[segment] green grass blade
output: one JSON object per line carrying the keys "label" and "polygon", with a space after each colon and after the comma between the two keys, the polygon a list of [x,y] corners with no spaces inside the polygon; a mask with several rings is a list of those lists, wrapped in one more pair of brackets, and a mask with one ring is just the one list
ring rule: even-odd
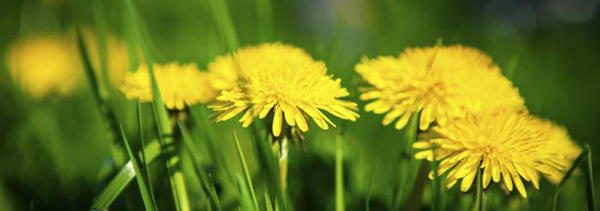
{"label": "green grass blade", "polygon": [[83,39],[83,36],[80,30],[81,29],[77,29],[77,35],[78,47],[83,63],[85,72],[90,85],[91,90],[92,88],[92,93],[96,101],[99,105],[104,106],[104,98],[102,97],[100,84],[97,77],[93,67],[90,61],[90,57],[89,57],[87,48]]}
{"label": "green grass blade", "polygon": [[99,210],[108,209],[109,207],[125,188],[135,176],[135,170],[133,169],[133,165],[131,161],[128,161],[125,165],[110,182],[102,192],[96,199],[92,205],[91,210]]}
{"label": "green grass blade", "polygon": [[236,175],[236,182],[240,197],[240,205],[241,205],[239,210],[252,211],[258,211],[259,210],[253,202],[251,195],[253,195],[249,192],[248,188],[252,185],[247,183],[241,175],[237,174]]}
{"label": "green grass blade", "polygon": [[585,178],[586,178],[586,196],[588,208],[589,211],[595,211],[595,191],[593,169],[592,154],[591,147],[587,144],[586,143],[585,147],[587,154],[585,162],[585,165],[583,166]]}
{"label": "green grass blade", "polygon": [[97,105],[107,124],[110,134],[113,138],[116,144],[119,131],[118,120],[116,115],[109,107],[106,102],[104,97],[101,92],[101,88],[92,65],[81,33],[79,29],[77,31],[77,41],[80,54],[82,58],[83,63],[85,72],[94,98]]}
{"label": "green grass blade", "polygon": [[127,151],[127,153],[132,164],[134,172],[135,172],[135,176],[146,211],[152,211],[157,210],[152,195],[149,190],[148,185],[140,167],[141,165],[130,146],[123,130],[121,126],[121,137]]}
{"label": "green grass blade", "polygon": [[102,82],[103,86],[107,88],[110,87],[109,84],[110,82],[108,68],[108,43],[107,45],[108,28],[105,17],[104,12],[104,6],[103,1],[92,1],[92,6],[94,23],[96,30],[95,29],[96,35],[97,52],[99,57],[99,65]]}
{"label": "green grass blade", "polygon": [[372,193],[373,186],[374,180],[379,168],[380,163],[378,161],[375,166],[373,171],[370,177],[368,186],[367,191],[365,202],[365,209],[366,211],[370,211],[370,201]]}
{"label": "green grass blade", "polygon": [[221,169],[226,169],[223,172],[231,181],[235,183],[235,177],[231,171],[227,171],[227,169],[231,169],[222,152],[219,151],[217,139],[214,133],[214,129],[213,125],[209,122],[209,118],[207,112],[204,108],[197,108],[198,109],[191,108],[190,110],[193,121],[199,125],[199,128],[203,128],[204,134],[203,138],[205,139],[207,146],[209,155],[213,158],[216,163],[216,165],[221,167]]}
{"label": "green grass blade", "polygon": [[[551,210],[555,211],[557,210],[558,200],[559,195],[562,188],[566,182],[572,175],[575,170],[579,167],[583,166],[584,162],[585,163],[588,156],[589,150],[587,147],[574,161],[571,167],[567,170],[562,179],[556,188],[554,195],[553,202],[553,209]],[[592,196],[593,198],[593,194],[591,194]],[[590,195],[589,193],[588,196]]]}
{"label": "green grass blade", "polygon": [[[154,206],[157,207],[153,189],[151,176],[148,169],[149,169],[149,163],[147,159],[146,151],[142,150],[139,154],[141,163],[141,171],[142,176],[146,183],[148,187],[148,190]],[[140,146],[144,149],[146,148],[147,144],[144,137],[143,133],[143,129],[142,108],[141,104],[138,100],[136,103],[137,127],[138,125],[138,135],[140,139]]]}
{"label": "green grass blade", "polygon": [[184,179],[179,167],[179,158],[176,149],[172,152],[167,153],[166,151],[169,146],[173,145],[172,134],[172,129],[168,117],[166,109],[164,108],[162,98],[156,80],[153,67],[153,58],[151,54],[146,40],[142,33],[142,27],[138,17],[137,11],[131,0],[126,0],[127,14],[131,21],[134,34],[142,50],[144,58],[149,70],[150,80],[152,88],[153,98],[153,109],[155,116],[155,122],[159,132],[159,140],[162,146],[165,163],[169,176],[169,180],[171,187],[173,197],[175,204],[176,210],[186,211],[190,211],[190,206]]}
{"label": "green grass blade", "polygon": [[336,211],[345,211],[344,192],[343,168],[343,142],[341,136],[342,135],[337,135],[336,138],[336,145],[335,168],[335,187]]}
{"label": "green grass blade", "polygon": [[193,167],[195,172],[200,179],[202,184],[205,195],[208,195],[210,200],[215,206],[217,210],[221,210],[221,205],[220,200],[216,192],[214,185],[210,180],[207,174],[199,168],[201,166],[196,162],[200,159],[196,156],[196,153],[192,150],[194,146],[192,139],[185,125],[179,122],[178,126],[182,135],[182,139],[184,144],[184,148],[189,152],[186,154],[190,155]]}
{"label": "green grass blade", "polygon": [[441,204],[442,188],[441,183],[441,179],[440,179],[437,171],[439,164],[440,163],[436,160],[435,153],[433,155],[433,160],[431,163],[431,171],[433,174],[433,178],[430,185],[431,189],[431,210],[434,211],[442,210]]}
{"label": "green grass blade", "polygon": [[257,18],[258,25],[260,29],[258,30],[260,41],[263,42],[269,41],[272,37],[273,26],[272,17],[272,11],[271,4],[270,0],[256,0]]}
{"label": "green grass blade", "polygon": [[236,35],[235,29],[230,15],[225,0],[209,0],[209,2],[216,24],[219,29],[221,36],[225,37],[227,45],[230,51],[233,51],[239,47],[238,39]]}
{"label": "green grass blade", "polygon": [[265,206],[265,210],[268,211],[273,211],[273,204],[271,200],[270,195],[265,190],[264,196]]}
{"label": "green grass blade", "polygon": [[[105,188],[96,198],[91,207],[91,209],[108,209],[113,202],[120,194],[124,189],[133,179],[136,175],[135,169],[133,167],[133,163],[129,160],[113,178]],[[144,152],[147,156],[146,162],[149,163],[153,162],[158,156],[160,151],[158,142],[154,141],[149,144],[144,148]]]}
{"label": "green grass blade", "polygon": [[[275,155],[271,146],[272,141],[270,136],[264,132],[265,130],[258,124],[252,124],[251,126],[253,139],[255,144],[255,149],[258,159],[260,166],[265,169],[264,173],[265,173],[268,181],[280,181],[280,177],[278,161],[279,160]],[[268,185],[271,192],[275,194],[275,203],[284,207],[287,207],[287,201],[283,191],[279,182],[269,182]]]}
{"label": "green grass blade", "polygon": [[[400,147],[395,164],[400,166],[396,166],[394,171],[395,173],[393,184],[392,203],[393,208],[397,210],[400,209],[400,205],[407,192],[412,189],[413,180],[415,180],[420,161],[414,159],[413,156],[412,143],[416,140],[419,123],[419,113],[414,113],[410,118],[408,125],[404,128],[405,135],[403,140],[401,140]],[[398,178],[402,178],[399,182]],[[405,175],[400,176],[401,174]]]}
{"label": "green grass blade", "polygon": [[243,173],[245,178],[245,183],[247,184],[250,195],[252,198],[252,200],[255,210],[259,210],[259,206],[257,198],[254,189],[251,177],[245,158],[243,151],[239,142],[239,140],[236,133],[234,132],[233,134],[237,152],[238,154],[239,160],[243,169]]}

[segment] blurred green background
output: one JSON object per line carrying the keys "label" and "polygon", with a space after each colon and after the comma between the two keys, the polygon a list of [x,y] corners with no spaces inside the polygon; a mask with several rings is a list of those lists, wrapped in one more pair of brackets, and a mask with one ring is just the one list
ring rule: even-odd
{"label": "blurred green background", "polygon": [[[279,41],[304,48],[316,58],[327,63],[329,73],[341,78],[343,85],[351,91],[351,99],[358,102],[357,88],[362,85],[353,67],[363,56],[396,55],[407,47],[434,45],[439,39],[445,44],[463,44],[478,48],[489,54],[519,89],[532,113],[552,120],[567,127],[572,138],[582,145],[588,142],[594,151],[600,148],[600,20],[598,0],[476,0],[454,1],[406,0],[269,0],[273,21],[271,32],[257,14],[257,0],[226,0],[241,46],[270,41]],[[123,4],[120,0],[89,1],[61,0],[5,0],[0,7],[0,79],[0,210],[86,210],[117,168],[111,157],[111,137],[107,135],[104,123],[85,80],[75,93],[66,97],[28,98],[11,80],[5,58],[8,47],[21,37],[35,34],[62,33],[81,25],[96,29],[101,22],[111,34],[126,41]],[[381,117],[361,110],[359,122],[337,124],[344,129],[346,206],[348,210],[364,210],[367,203],[372,210],[392,210],[394,182],[407,176],[393,170],[406,162],[396,160],[405,132],[381,126]],[[225,38],[219,31],[208,0],[135,1],[157,62],[194,62],[203,70],[215,56],[228,52]],[[291,148],[289,183],[290,198],[297,210],[334,210],[334,173],[335,131],[310,130],[304,143],[296,143]],[[203,165],[208,172],[230,171],[240,172],[231,134],[234,129],[239,133],[252,171],[257,176],[262,169],[256,161],[254,147],[247,131],[234,122],[212,124],[218,139],[218,150],[227,160],[229,169],[214,164],[210,155],[203,153]],[[522,199],[515,195],[494,198],[491,192],[488,201],[491,210],[549,210],[555,186],[545,182],[538,192],[529,187],[530,198]],[[562,192],[558,210],[585,210],[585,185],[581,174],[576,174]],[[111,98],[119,119],[132,139],[137,132],[134,103],[113,91]],[[130,185],[114,204],[112,210],[142,210],[136,186]],[[448,210],[468,208],[472,194],[459,194],[456,187],[445,193],[444,200]],[[236,192],[223,180],[217,189],[226,196]],[[199,209],[203,199],[195,198],[193,182],[190,187],[192,205]],[[237,207],[235,197],[224,197],[227,211]],[[169,196],[167,186],[159,184],[157,198]],[[422,210],[428,210],[428,193],[425,189]],[[594,163],[599,163],[600,154],[594,153]],[[202,134],[202,128],[194,128],[194,134]],[[597,167],[594,175],[600,175]],[[152,133],[149,125],[145,130]]]}

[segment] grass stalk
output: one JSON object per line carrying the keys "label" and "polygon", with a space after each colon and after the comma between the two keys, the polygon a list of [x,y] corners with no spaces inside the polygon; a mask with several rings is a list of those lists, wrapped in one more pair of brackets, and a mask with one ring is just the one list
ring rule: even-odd
{"label": "grass stalk", "polygon": [[588,143],[585,145],[585,149],[587,152],[586,161],[584,166],[583,167],[584,171],[584,175],[586,179],[586,192],[587,206],[589,211],[596,211],[595,206],[595,193],[594,178],[593,171],[592,152],[591,148]]}
{"label": "grass stalk", "polygon": [[434,211],[442,210],[441,206],[441,202],[442,188],[440,179],[437,171],[439,163],[436,158],[436,153],[433,153],[433,160],[431,163],[431,171],[433,175],[433,179],[432,179],[430,187],[431,187],[431,210]]}
{"label": "grass stalk", "polygon": [[245,158],[243,151],[239,142],[239,140],[236,133],[234,132],[233,134],[237,152],[238,154],[239,160],[241,164],[244,176],[245,182],[246,183],[248,187],[249,193],[252,199],[252,203],[254,206],[255,210],[259,210],[259,206],[257,198],[255,192],[251,177]]}
{"label": "grass stalk", "polygon": [[588,210],[595,211],[595,197],[593,175],[591,151],[590,146],[586,144],[585,149],[581,153],[574,161],[571,167],[567,170],[562,179],[556,188],[553,199],[553,206],[552,210],[555,211],[557,210],[559,194],[567,180],[571,178],[574,172],[577,168],[581,168],[584,172],[586,181],[586,201]]}
{"label": "grass stalk", "polygon": [[110,83],[108,65],[108,42],[107,44],[108,28],[104,12],[104,6],[103,1],[92,1],[93,9],[93,16],[95,28],[96,36],[96,41],[97,49],[96,49],[99,61],[99,66],[101,78],[101,84],[107,89],[103,89],[104,92],[110,87],[109,84]]}
{"label": "grass stalk", "polygon": [[142,33],[142,28],[137,11],[131,0],[126,0],[126,8],[127,14],[132,25],[134,36],[137,40],[142,50],[144,58],[149,70],[150,80],[152,88],[153,98],[152,104],[155,117],[155,122],[158,129],[162,152],[168,174],[176,210],[181,211],[190,211],[190,206],[185,183],[184,178],[179,165],[180,159],[172,137],[172,131],[171,124],[168,118],[167,112],[163,105],[163,104],[153,67],[153,57],[152,57],[146,40]]}
{"label": "grass stalk", "polygon": [[265,206],[265,210],[268,211],[273,211],[273,204],[270,198],[270,195],[265,190],[264,196]]}
{"label": "grass stalk", "polygon": [[[267,133],[265,129],[260,127],[260,124],[256,123],[251,125],[253,139],[256,144],[255,147],[256,152],[259,162],[260,166],[265,169],[264,173],[266,174],[266,179],[269,181],[280,181],[279,163],[279,159],[275,157],[277,157],[279,153],[279,146],[277,142],[273,142],[273,137]],[[275,199],[274,203],[277,205],[282,205],[285,207],[287,206],[287,202],[282,188],[281,187],[281,182],[270,182],[268,184],[270,192],[275,194]]]}
{"label": "grass stalk", "polygon": [[260,42],[264,42],[268,41],[273,38],[272,37],[273,30],[272,13],[272,9],[270,0],[256,0],[257,21],[260,28],[260,30],[258,30]]}
{"label": "grass stalk", "polygon": [[238,39],[236,35],[235,29],[225,0],[209,0],[209,4],[211,8],[216,24],[221,35],[225,38],[229,51],[233,51],[239,47]]}
{"label": "grass stalk", "polygon": [[[190,109],[191,116],[195,122],[199,125],[199,128],[203,128],[204,134],[203,138],[206,142],[206,146],[208,150],[209,156],[213,158],[215,162],[215,164],[221,167],[221,169],[231,169],[228,162],[226,162],[226,158],[224,157],[223,153],[219,152],[218,148],[219,144],[216,139],[218,138],[214,133],[214,129],[213,125],[209,121],[209,117],[206,110],[203,108],[199,108],[195,109]],[[231,181],[235,183],[235,176],[229,171],[222,171]]]}
{"label": "grass stalk", "polygon": [[370,211],[370,201],[372,194],[372,190],[375,177],[379,169],[380,163],[378,162],[375,166],[373,171],[370,177],[368,186],[367,191],[365,202],[365,209],[366,211]]}
{"label": "grass stalk", "polygon": [[236,183],[240,197],[240,206],[239,210],[257,211],[259,210],[256,205],[255,203],[254,205],[251,195],[252,195],[248,189],[248,187],[252,184],[248,184],[247,182],[242,175],[238,174],[236,174]]}
{"label": "grass stalk", "polygon": [[214,185],[210,180],[208,175],[203,171],[201,169],[199,163],[198,165],[198,160],[200,160],[196,155],[192,149],[194,148],[193,142],[194,142],[185,124],[179,123],[178,126],[182,135],[182,139],[183,141],[184,147],[187,151],[193,166],[195,172],[200,179],[200,181],[202,184],[203,190],[210,200],[218,210],[221,210],[221,205],[220,200],[216,192]]}
{"label": "grass stalk", "polygon": [[[154,206],[157,207],[153,189],[151,176],[148,169],[149,169],[149,163],[147,159],[146,151],[142,150],[140,154],[141,168],[141,173],[148,187],[149,192]],[[140,101],[136,102],[136,112],[137,118],[138,134],[140,141],[140,146],[144,149],[146,148],[147,144],[144,137],[143,133],[143,129],[142,108]]]}
{"label": "grass stalk", "polygon": [[[392,205],[394,209],[398,210],[405,193],[412,188],[411,182],[418,173],[418,169],[420,162],[414,159],[412,155],[412,149],[411,145],[416,139],[418,130],[419,122],[419,113],[414,113],[410,118],[408,125],[404,128],[405,134],[404,140],[402,140],[400,144],[401,146],[398,153],[395,164],[399,164],[401,163],[405,164],[395,168],[395,174],[393,184],[392,201]],[[402,180],[398,181],[398,178],[402,178]],[[403,177],[399,175],[404,174]]]}
{"label": "grass stalk", "polygon": [[[90,209],[93,210],[99,210],[108,209],[109,207],[125,188],[134,178],[136,176],[136,172],[133,167],[133,163],[130,159],[113,178],[104,189],[96,198],[93,203]],[[141,153],[146,153],[146,164],[153,162],[160,154],[160,147],[158,142],[155,141],[148,144]]]}
{"label": "grass stalk", "polygon": [[126,149],[127,153],[132,164],[135,175],[136,180],[143,202],[146,211],[152,211],[157,210],[155,201],[151,193],[147,182],[143,172],[141,168],[142,163],[140,162],[133,152],[121,126],[121,137]]}
{"label": "grass stalk", "polygon": [[344,178],[343,171],[343,142],[341,136],[342,135],[337,135],[336,138],[336,145],[335,168],[335,187],[336,211],[345,211],[344,192],[344,183],[343,176]]}
{"label": "grass stalk", "polygon": [[109,107],[105,97],[102,93],[100,84],[97,78],[96,73],[92,65],[84,40],[82,32],[77,28],[77,41],[79,52],[80,53],[87,79],[94,99],[98,107],[99,111],[103,118],[106,123],[107,130],[110,136],[113,140],[113,160],[119,165],[123,163],[123,162],[117,154],[122,152],[119,144],[117,140],[118,134],[120,134],[120,130],[118,124],[118,120],[116,115],[113,110]]}

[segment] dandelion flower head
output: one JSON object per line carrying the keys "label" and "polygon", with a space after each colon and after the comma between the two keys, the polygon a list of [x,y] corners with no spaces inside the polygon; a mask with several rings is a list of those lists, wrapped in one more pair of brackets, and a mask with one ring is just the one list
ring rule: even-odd
{"label": "dandelion flower head", "polygon": [[[258,62],[268,62],[268,65],[273,67],[286,65],[288,63],[294,63],[301,64],[314,62],[311,56],[303,50],[299,48],[279,43],[274,43],[270,44],[265,44],[255,47],[248,47],[239,49],[235,54],[229,54],[221,56],[217,56],[214,61],[208,65],[208,69],[211,74],[211,85],[217,90],[229,90],[237,86],[240,66],[244,66],[257,67]],[[273,59],[268,60],[271,56]]]}
{"label": "dandelion flower head", "polygon": [[[167,64],[157,64],[153,66],[156,80],[163,102],[168,109],[181,110],[187,106],[191,106],[200,103],[207,103],[216,97],[216,92],[210,87],[208,73],[198,70],[195,64],[187,64],[183,65],[175,63],[169,63]],[[152,89],[150,78],[149,69],[147,65],[141,65],[136,72],[129,73],[125,76],[123,84],[120,89],[128,99],[136,99],[142,102],[152,102],[153,98]]]}
{"label": "dandelion flower head", "polygon": [[[548,151],[552,153],[558,153],[557,157],[561,165],[567,167],[567,168],[571,166],[576,158],[579,156],[582,151],[580,147],[571,139],[565,127],[556,124],[548,120],[542,119],[536,119],[535,121],[542,126],[545,130],[549,137],[549,144],[545,145]],[[564,169],[561,171],[555,171],[548,175],[545,175],[546,177],[551,183],[556,184],[560,183],[565,173]]]}
{"label": "dandelion flower head", "polygon": [[326,73],[326,67],[323,62],[315,61],[304,51],[296,47],[279,43],[269,43],[240,49],[236,53],[220,58],[220,62],[227,61],[228,65],[223,65],[226,69],[212,69],[211,73],[217,71],[233,71],[238,79],[233,82],[231,89],[222,91],[211,108],[218,113],[217,121],[224,121],[232,118],[238,114],[243,113],[240,121],[244,127],[249,126],[255,118],[264,119],[268,116],[272,123],[272,133],[275,137],[280,135],[284,125],[298,128],[303,132],[308,130],[307,116],[311,118],[321,129],[328,129],[330,125],[335,126],[331,120],[325,115],[323,111],[345,120],[355,121],[358,117],[355,103],[339,99],[349,95],[348,91],[341,86],[341,80],[334,78]]}
{"label": "dandelion flower head", "polygon": [[422,150],[414,155],[418,159],[426,159],[430,161],[434,159],[440,161],[437,171],[437,175],[446,175],[446,187],[451,188],[461,179],[460,191],[468,191],[474,181],[478,171],[482,172],[483,187],[487,188],[491,181],[498,183],[502,182],[503,186],[511,192],[515,187],[522,197],[527,197],[524,181],[532,183],[535,188],[539,190],[539,181],[540,175],[550,175],[565,168],[558,153],[547,149],[553,144],[544,126],[537,124],[535,119],[526,113],[506,110],[495,113],[480,113],[476,115],[467,115],[463,118],[450,121],[446,124],[433,127],[430,135],[431,139],[419,141],[413,144],[414,148]]}
{"label": "dandelion flower head", "polygon": [[369,85],[362,90],[361,100],[370,101],[365,107],[366,111],[373,112],[377,114],[385,114],[382,124],[387,125],[395,121],[395,128],[400,129],[404,127],[413,113],[421,112],[419,126],[420,130],[426,130],[433,121],[443,124],[452,118],[458,118],[468,113],[475,113],[503,108],[512,108],[519,109],[523,108],[523,101],[515,87],[502,75],[500,70],[487,55],[473,48],[456,45],[452,46],[438,46],[422,48],[410,48],[406,50],[397,57],[386,56],[373,59],[365,58],[354,68]]}
{"label": "dandelion flower head", "polygon": [[30,94],[33,98],[39,98],[53,94],[63,95],[67,95],[73,92],[82,78],[82,68],[77,51],[76,46],[66,38],[61,36],[43,35],[35,35],[19,40],[11,44],[6,55],[7,63],[10,74],[15,82],[21,86],[23,90]]}

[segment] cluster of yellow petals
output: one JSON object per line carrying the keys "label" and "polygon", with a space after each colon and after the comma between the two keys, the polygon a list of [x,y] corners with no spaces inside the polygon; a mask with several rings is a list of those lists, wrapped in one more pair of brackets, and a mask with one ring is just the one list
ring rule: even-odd
{"label": "cluster of yellow petals", "polygon": [[[191,106],[200,103],[207,103],[213,99],[217,93],[210,87],[209,82],[210,78],[207,72],[199,70],[195,64],[187,64],[183,65],[175,63],[170,63],[166,64],[155,64],[153,67],[156,80],[164,105],[169,109],[182,110],[187,106]],[[147,65],[141,65],[137,71],[129,73],[125,76],[124,82],[120,89],[123,94],[128,98],[138,100],[142,102],[152,102],[153,98],[152,88],[150,78],[149,69]]]}
{"label": "cluster of yellow petals", "polygon": [[[557,153],[557,158],[562,166],[568,167],[572,166],[575,159],[580,155],[582,151],[580,147],[570,138],[567,130],[562,126],[556,124],[548,120],[542,119],[536,119],[537,124],[539,124],[544,128],[545,132],[549,137],[549,141],[547,145],[545,145],[548,151]],[[551,183],[556,184],[560,183],[566,171],[555,171],[548,175],[545,175],[546,177]]]}
{"label": "cluster of yellow petals", "polygon": [[76,44],[71,40],[63,36],[55,35],[33,35],[17,41],[11,44],[8,50],[6,59],[9,71],[14,81],[26,92],[32,97],[37,98],[55,94],[60,95],[67,95],[73,92],[82,78],[83,72],[78,53]]}
{"label": "cluster of yellow petals", "polygon": [[457,45],[452,46],[438,46],[423,48],[410,48],[406,50],[397,57],[386,56],[373,59],[365,58],[354,68],[369,85],[362,90],[361,100],[370,101],[365,107],[366,111],[382,114],[386,113],[383,119],[383,124],[388,125],[395,121],[395,128],[400,129],[404,127],[413,113],[421,112],[419,123],[419,129],[426,130],[433,121],[442,124],[453,118],[459,118],[468,113],[476,113],[504,108],[523,109],[523,101],[518,92],[511,82],[502,75],[500,70],[487,55],[473,48]]}
{"label": "cluster of yellow petals", "polygon": [[[348,91],[342,87],[340,79],[335,79],[326,73],[326,65],[322,62],[313,60],[307,53],[296,47],[279,43],[268,43],[256,46],[243,48],[232,54],[217,58],[215,62],[209,66],[209,70],[217,78],[213,82],[224,84],[234,84],[229,89],[225,88],[210,107],[218,113],[217,121],[225,121],[243,112],[240,121],[244,127],[249,126],[255,118],[263,119],[268,116],[272,117],[272,133],[276,136],[280,135],[284,124],[289,126],[296,127],[303,131],[308,131],[308,124],[306,118],[310,117],[321,129],[328,129],[329,125],[336,126],[322,111],[326,112],[345,120],[355,121],[358,117],[355,103],[338,99],[349,95]],[[233,81],[233,83],[226,83],[226,81]]]}
{"label": "cluster of yellow petals", "polygon": [[463,118],[450,121],[446,124],[433,127],[428,135],[432,136],[425,140],[415,142],[412,147],[423,150],[414,155],[418,159],[436,160],[440,161],[437,171],[437,175],[446,175],[446,185],[449,189],[461,179],[460,190],[465,191],[469,190],[479,170],[482,172],[483,187],[486,188],[491,182],[502,183],[507,190],[512,191],[514,186],[523,197],[528,197],[523,180],[532,183],[535,188],[539,190],[539,183],[540,175],[553,175],[564,170],[568,167],[561,152],[555,148],[556,140],[552,139],[553,134],[548,133],[548,125],[540,124],[540,120],[524,112],[516,112],[508,110],[493,113],[487,112],[472,115],[468,115]]}

